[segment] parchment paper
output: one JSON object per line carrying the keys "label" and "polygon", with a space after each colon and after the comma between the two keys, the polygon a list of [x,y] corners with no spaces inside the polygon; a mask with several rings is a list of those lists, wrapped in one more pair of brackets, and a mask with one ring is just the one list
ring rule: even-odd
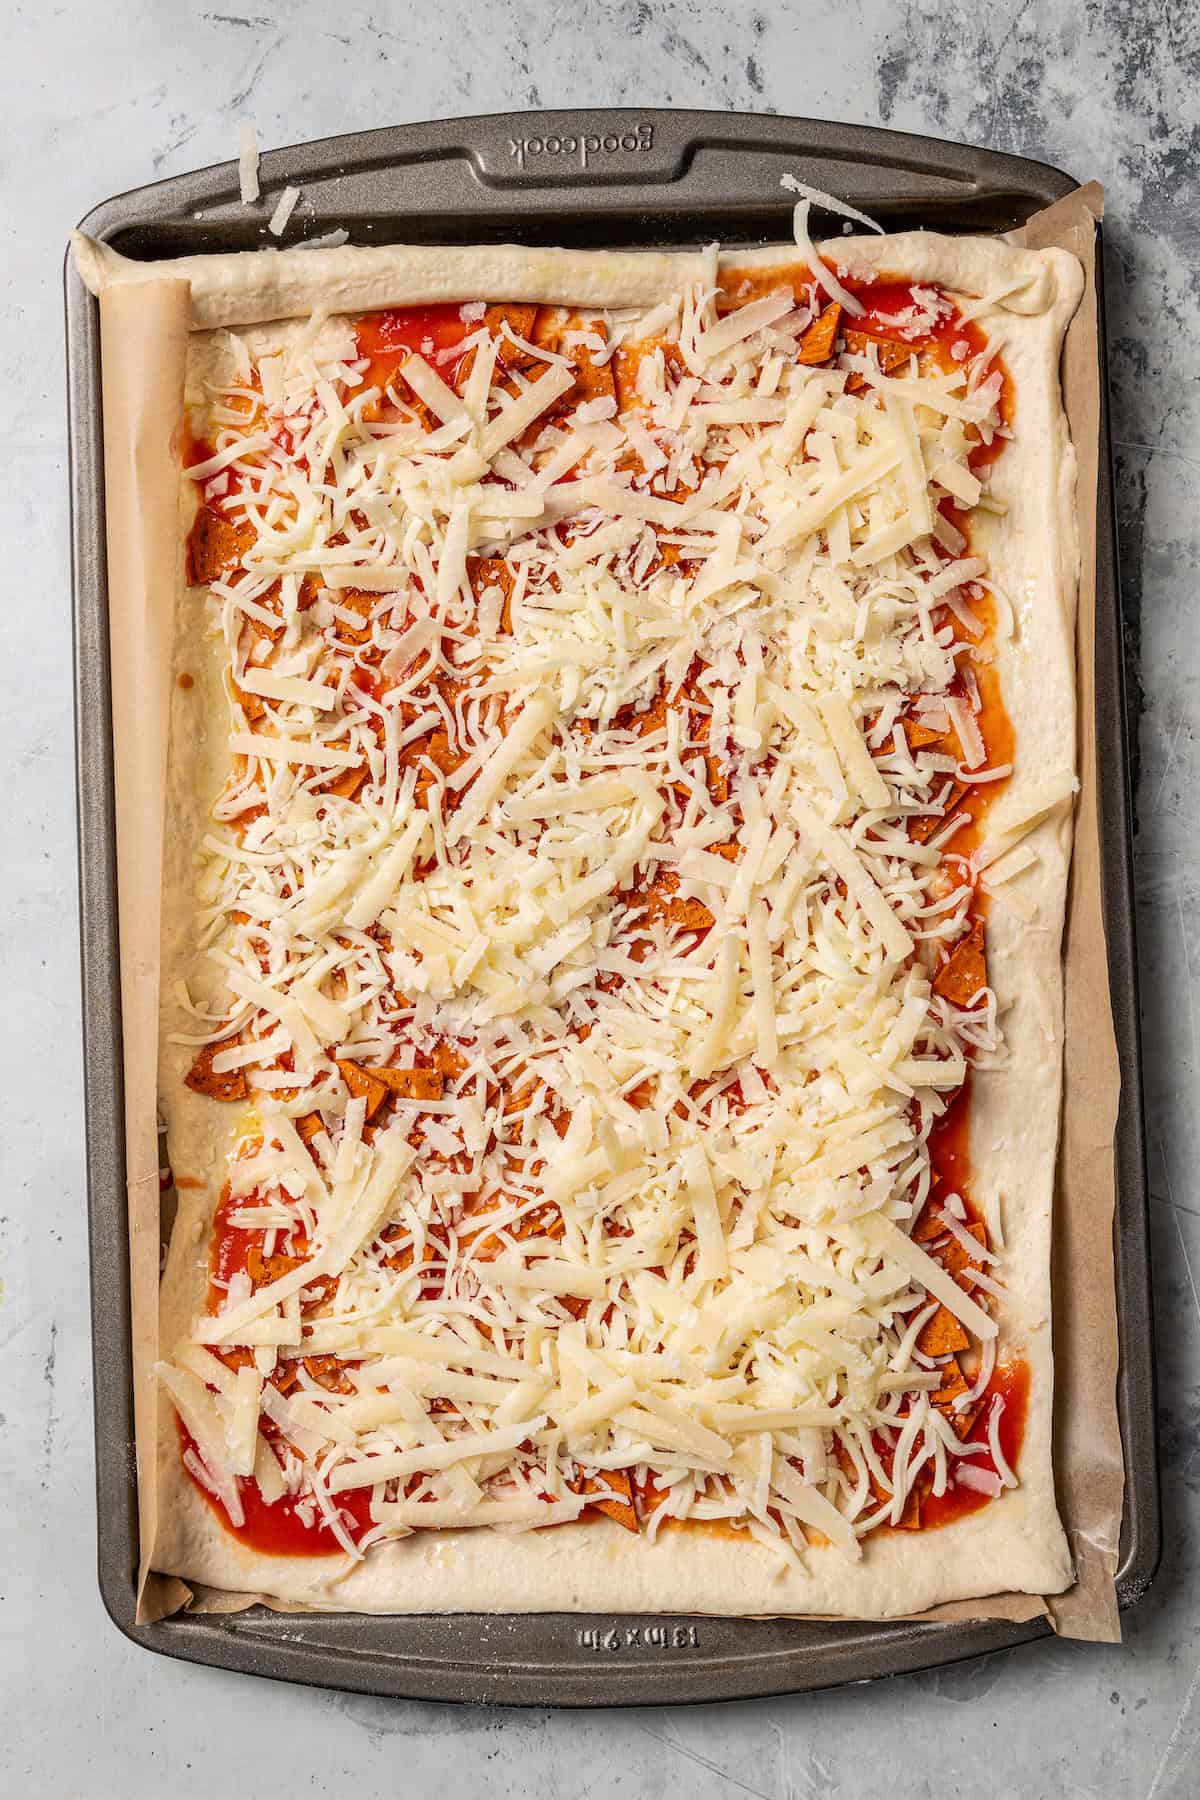
{"label": "parchment paper", "polygon": [[1118,1346],[1113,1239],[1116,1179],[1114,1138],[1120,1094],[1120,1071],[1112,1022],[1101,894],[1101,849],[1095,713],[1095,623],[1096,523],[1100,411],[1095,274],[1095,223],[1103,214],[1103,189],[1094,182],[1030,220],[1020,238],[1033,249],[1055,245],[1071,250],[1086,270],[1085,295],[1065,340],[1062,370],[1063,394],[1078,459],[1077,498],[1081,563],[1076,652],[1079,738],[1077,749],[1080,786],[1066,920],[1064,1102],[1054,1223],[1054,1345],[1056,1364],[1055,1455],[1062,1517],[1076,1562],[1077,1584],[1046,1602],[1055,1629],[1063,1635],[1113,1642],[1121,1637],[1114,1584],[1124,1492],[1124,1466],[1116,1406]]}
{"label": "parchment paper", "polygon": [[188,1589],[172,1578],[153,1576],[153,1596],[147,1591],[148,1559],[156,1528],[155,1438],[160,1246],[160,1191],[156,1092],[161,876],[173,631],[184,578],[177,437],[182,415],[190,307],[189,283],[172,280],[109,290],[100,299],[111,688],[113,714],[127,1187],[130,1243],[133,1377],[139,1515],[138,1618],[159,1616],[186,1601]]}
{"label": "parchment paper", "polygon": [[[137,1617],[150,1621],[185,1605],[230,1612],[263,1597],[191,1590],[150,1570],[156,1517],[154,1361],[157,1355],[160,1218],[156,1116],[160,887],[173,624],[183,591],[178,442],[191,307],[187,281],[150,279],[111,287],[101,297],[110,626],[112,661],[136,1442],[141,1540]],[[1060,1510],[1076,1559],[1077,1583],[1053,1599],[1012,1593],[950,1604],[913,1617],[933,1620],[1047,1617],[1060,1634],[1103,1641],[1121,1636],[1113,1582],[1125,1478],[1114,1394],[1118,1354],[1112,1231],[1115,1196],[1114,1136],[1120,1076],[1112,1026],[1101,902],[1094,701],[1095,538],[1099,407],[1094,245],[1103,192],[1093,183],[1031,219],[1012,240],[1036,247],[1062,246],[1077,256],[1088,274],[1084,300],[1068,331],[1063,358],[1064,401],[1077,453],[1081,569],[1077,647],[1080,786],[1064,948],[1066,1027],[1064,1102],[1055,1221],[1054,1303],[1056,1476]]]}

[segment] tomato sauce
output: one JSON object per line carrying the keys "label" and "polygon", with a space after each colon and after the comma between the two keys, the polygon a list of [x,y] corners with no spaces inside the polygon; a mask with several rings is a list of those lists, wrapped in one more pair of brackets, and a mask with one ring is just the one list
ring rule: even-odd
{"label": "tomato sauce", "polygon": [[[997,1430],[1000,1452],[1008,1468],[1016,1474],[1023,1445],[1027,1419],[1030,1377],[1028,1364],[1016,1358],[997,1367],[985,1391],[973,1428],[964,1443],[984,1446],[984,1451],[969,1458],[971,1467],[998,1477],[1000,1473],[989,1448],[989,1421],[992,1403],[998,1395],[1004,1403]],[[990,1503],[990,1495],[952,1481],[941,1496],[932,1495],[929,1475],[923,1472],[915,1484],[919,1500],[919,1531],[940,1529],[981,1510]],[[663,1520],[659,1530],[685,1531],[728,1539],[743,1538],[745,1533],[735,1520]],[[639,1514],[643,1521],[648,1518],[663,1495],[651,1476],[634,1486]],[[904,1529],[887,1525],[875,1529]]]}
{"label": "tomato sauce", "polygon": [[[245,1521],[239,1527],[233,1524],[222,1502],[195,1476],[185,1462],[184,1467],[195,1488],[207,1502],[223,1527],[247,1549],[265,1555],[312,1555],[345,1554],[344,1547],[322,1517],[309,1524],[305,1514],[316,1512],[315,1501],[304,1502],[289,1494],[268,1505],[254,1477],[239,1477],[237,1484]],[[370,1512],[371,1487],[348,1490],[335,1498],[349,1536],[356,1542],[373,1527]],[[195,1448],[194,1441],[182,1422],[177,1420],[181,1455]],[[264,1435],[271,1434],[267,1424]]]}
{"label": "tomato sauce", "polygon": [[[196,433],[185,410],[184,418],[175,435],[173,444],[184,472],[216,455],[217,446],[209,436]],[[256,371],[248,385],[257,397],[252,399],[242,396],[239,403],[245,408],[242,428],[247,431],[266,428],[267,422],[263,416],[260,381]],[[238,493],[243,485],[243,475],[231,465],[218,476],[209,479],[224,480],[223,492],[216,498],[221,501]],[[272,437],[290,453],[292,445],[290,433],[280,424],[271,431]]]}
{"label": "tomato sauce", "polygon": [[[968,603],[982,630],[976,639],[953,614],[947,613],[957,640],[969,646],[959,662],[972,670],[981,702],[976,718],[987,752],[986,767],[1012,766],[1016,738],[993,661],[978,653],[994,636],[997,610],[989,594]],[[970,1149],[971,1075],[967,1077],[931,1130],[928,1145],[937,1199],[955,1191],[961,1196],[973,1221],[980,1217],[972,1201]],[[1015,1468],[1023,1440],[1030,1374],[1026,1363],[1015,1360],[996,1369],[968,1442],[986,1443],[989,1412],[996,1394],[1005,1399],[998,1430],[1001,1451],[1009,1466]],[[909,343],[894,321],[915,303],[913,288],[909,284],[847,279],[843,284],[867,307],[864,315],[842,325],[884,341]],[[989,340],[976,321],[963,321],[954,309],[937,322],[929,334],[912,344],[919,352],[933,352],[946,370],[986,353]],[[968,813],[969,819],[947,846],[953,855],[969,856],[981,842],[986,813],[1008,782],[1004,779],[967,785],[954,810]],[[936,1498],[922,1483],[920,1529],[935,1529],[984,1508],[991,1497],[965,1486],[953,1486]],[[1007,431],[975,446],[968,457],[972,470],[979,474],[1003,451],[1015,417],[1015,386],[1001,359],[994,363],[1002,378],[998,409]],[[970,555],[970,515],[946,499],[940,510],[965,541],[964,555]],[[971,919],[986,916],[986,897],[977,890],[970,908]],[[972,1459],[973,1466],[997,1474],[990,1452]]]}
{"label": "tomato sauce", "polygon": [[[297,1497],[288,1495],[268,1505],[253,1477],[238,1477],[238,1490],[244,1514],[244,1524],[234,1527],[221,1501],[188,1469],[189,1478],[216,1514],[225,1528],[249,1549],[272,1555],[310,1555],[343,1553],[343,1546],[322,1518],[308,1523],[304,1514],[315,1511],[315,1502],[306,1506]],[[210,1282],[206,1309],[211,1313],[218,1309],[230,1281],[240,1274],[251,1274],[250,1262],[261,1256],[267,1233],[260,1229],[240,1229],[230,1223],[230,1214],[238,1208],[253,1206],[262,1199],[255,1193],[234,1197],[226,1194],[216,1211],[210,1253]],[[370,1528],[370,1487],[347,1491],[336,1500],[351,1537],[355,1540]],[[183,1424],[178,1421],[181,1453],[196,1446]],[[260,1420],[260,1430],[270,1441],[279,1437],[278,1429],[265,1417]],[[227,1361],[245,1360],[246,1352],[222,1353],[218,1348],[213,1352]]]}
{"label": "tomato sauce", "polygon": [[194,432],[185,411],[184,420],[178,429],[173,442],[173,446],[185,473],[193,466],[209,459],[215,454],[215,447],[211,440]]}
{"label": "tomato sauce", "polygon": [[210,1313],[217,1311],[229,1283],[235,1276],[247,1272],[247,1259],[252,1247],[261,1248],[265,1240],[265,1232],[258,1230],[243,1230],[230,1224],[230,1215],[234,1210],[252,1206],[262,1198],[253,1193],[234,1198],[226,1191],[215,1214],[210,1252],[210,1284],[207,1309]]}
{"label": "tomato sauce", "polygon": [[[1004,1402],[997,1433],[1003,1458],[1015,1474],[1022,1447],[1027,1417],[1030,1377],[1028,1365],[1021,1359],[998,1365],[985,1393],[982,1406],[967,1442],[986,1445],[988,1441],[988,1422],[993,1400],[999,1395]],[[941,1496],[923,1492],[921,1503],[921,1530],[933,1529],[952,1523],[988,1505],[991,1496],[960,1485],[953,1485]],[[999,1474],[990,1451],[970,1458],[973,1467],[992,1474]]]}
{"label": "tomato sauce", "polygon": [[935,1198],[939,1201],[950,1193],[958,1193],[970,1205],[970,1185],[969,1128],[971,1089],[971,1076],[968,1070],[967,1078],[929,1132],[928,1145],[931,1168],[935,1178]]}
{"label": "tomato sauce", "polygon": [[[420,354],[435,367],[444,379],[448,379],[447,365],[437,362],[438,354],[459,345],[476,327],[463,321],[459,304],[448,304],[390,309],[362,316],[355,324],[359,356],[368,359],[368,367],[363,376],[363,385],[386,387],[404,361],[414,353]],[[452,361],[449,366],[451,372],[457,365]]]}
{"label": "tomato sauce", "polygon": [[[886,276],[865,278],[841,276],[838,283],[866,308],[859,317],[843,312],[840,329],[860,332],[885,342],[897,343],[916,352],[933,351],[945,369],[957,367],[988,350],[988,338],[975,320],[964,321],[953,306],[926,332],[916,337],[904,335],[903,316],[918,304],[913,287],[934,285],[889,280]],[[762,268],[733,268],[722,271],[718,310],[727,310],[731,304],[741,305],[775,291],[781,286],[807,284],[811,278],[808,268],[800,263],[786,263]],[[995,357],[994,365],[1002,380],[999,410],[1002,421],[1010,429],[1015,415],[1015,386],[1001,358]],[[1007,439],[996,435],[990,444],[980,442],[970,454],[971,467],[977,470],[999,456]],[[955,346],[965,343],[968,349],[956,357]]]}

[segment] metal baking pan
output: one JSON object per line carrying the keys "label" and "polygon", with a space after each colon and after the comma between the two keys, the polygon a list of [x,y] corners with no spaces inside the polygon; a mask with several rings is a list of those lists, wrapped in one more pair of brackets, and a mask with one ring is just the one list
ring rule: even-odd
{"label": "metal baking pan", "polygon": [[[78,815],[100,1583],[105,1606],[123,1633],[148,1649],[200,1663],[381,1695],[474,1702],[580,1705],[701,1701],[802,1691],[948,1663],[1045,1636],[1044,1623],[876,1624],[560,1615],[378,1617],[276,1614],[259,1606],[232,1616],[176,1616],[151,1625],[134,1624],[137,1516],[134,1467],[104,530],[98,310],[68,264],[66,279],[73,529]],[[647,109],[498,115],[381,129],[268,152],[261,161],[264,196],[292,183],[303,191],[285,242],[345,225],[354,243],[520,241],[597,246],[777,242],[790,236],[790,202],[779,181],[784,171],[873,212],[887,227],[986,232],[1009,230],[1077,185],[1067,174],[1029,160],[891,132],[777,117]],[[1117,1288],[1122,1354],[1118,1394],[1127,1476],[1118,1583],[1123,1606],[1136,1602],[1154,1575],[1160,1551],[1147,1207],[1132,886],[1126,711],[1107,406],[1101,416],[1096,664],[1101,768],[1127,772],[1102,784],[1103,878],[1113,1009],[1124,1082],[1118,1131]],[[236,165],[228,163],[105,200],[81,226],[130,256],[145,259],[260,246],[273,199],[253,211],[240,203]],[[1102,269],[1100,265],[1102,394],[1106,396]]]}

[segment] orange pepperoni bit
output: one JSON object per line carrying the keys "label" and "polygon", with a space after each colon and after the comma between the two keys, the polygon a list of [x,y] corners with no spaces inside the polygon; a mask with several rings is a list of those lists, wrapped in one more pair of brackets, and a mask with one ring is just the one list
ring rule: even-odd
{"label": "orange pepperoni bit", "polygon": [[[853,354],[863,356],[869,354],[869,346],[875,344],[880,372],[885,375],[901,374],[907,369],[912,352],[911,347],[884,339],[874,337],[864,332],[849,330],[844,335],[845,350]],[[867,384],[864,377],[854,372],[847,380],[846,393],[860,392]]]}
{"label": "orange pepperoni bit", "polygon": [[567,1485],[578,1495],[589,1496],[608,1489],[621,1498],[605,1498],[594,1501],[592,1509],[603,1513],[636,1535],[640,1529],[634,1498],[632,1479],[627,1470],[613,1470],[596,1477],[580,1474],[568,1481]]}
{"label": "orange pepperoni bit", "polygon": [[909,836],[914,841],[924,843],[942,827],[954,812],[966,793],[965,785],[952,781],[948,788],[939,798],[943,809],[941,814],[930,814],[912,817],[909,821]]}
{"label": "orange pepperoni bit", "polygon": [[982,919],[976,919],[967,935],[958,943],[933,980],[933,992],[959,1008],[971,1007],[987,984],[987,971],[984,940],[984,927]]}
{"label": "orange pepperoni bit", "polygon": [[921,724],[914,720],[906,719],[902,723],[909,750],[913,752],[941,741],[944,733]]}
{"label": "orange pepperoni bit", "polygon": [[918,1349],[926,1356],[938,1358],[969,1348],[970,1339],[960,1323],[943,1304],[921,1330],[916,1341]]}
{"label": "orange pepperoni bit", "polygon": [[468,556],[467,561],[468,579],[477,607],[484,591],[493,586],[499,587],[503,595],[499,626],[501,634],[510,635],[512,631],[511,603],[515,580],[514,572],[503,557]]}
{"label": "orange pepperoni bit", "polygon": [[830,304],[805,330],[799,341],[798,364],[805,366],[815,366],[827,362],[833,353],[841,318],[841,305],[835,302]]}
{"label": "orange pepperoni bit", "polygon": [[417,1101],[440,1101],[443,1094],[444,1077],[439,1070],[415,1067],[373,1068],[369,1074],[385,1085],[395,1097]]}
{"label": "orange pepperoni bit", "polygon": [[[953,1234],[937,1253],[938,1258],[957,1283],[967,1292],[975,1286],[975,1275],[981,1266],[981,1262],[973,1258]],[[981,1247],[986,1248],[986,1230],[981,1222],[976,1221],[964,1226],[966,1233],[980,1243]]]}
{"label": "orange pepperoni bit", "polygon": [[983,1404],[984,1395],[966,1408],[956,1410],[954,1402],[969,1390],[970,1386],[955,1355],[942,1369],[942,1386],[931,1394],[931,1402],[943,1415],[951,1425],[960,1440],[967,1440]]}
{"label": "orange pepperoni bit", "polygon": [[389,1095],[389,1085],[381,1079],[377,1071],[369,1070],[347,1059],[337,1059],[337,1066],[353,1097],[366,1099],[366,1121],[371,1121]]}
{"label": "orange pepperoni bit", "polygon": [[200,506],[188,535],[186,550],[186,581],[188,586],[199,586],[214,581],[227,569],[238,565],[255,540],[254,528],[247,523],[235,524],[208,506]]}
{"label": "orange pepperoni bit", "polygon": [[380,595],[348,587],[337,592],[334,597],[336,606],[353,613],[362,621],[361,625],[355,626],[340,618],[335,618],[334,625],[335,635],[343,642],[359,646],[368,642],[371,635],[371,615]]}
{"label": "orange pepperoni bit", "polygon": [[222,1101],[244,1101],[247,1097],[247,1083],[244,1069],[238,1069],[220,1073],[214,1072],[212,1065],[215,1054],[239,1040],[235,1038],[222,1043],[205,1045],[198,1052],[191,1069],[185,1077],[185,1084],[194,1091],[207,1097]]}

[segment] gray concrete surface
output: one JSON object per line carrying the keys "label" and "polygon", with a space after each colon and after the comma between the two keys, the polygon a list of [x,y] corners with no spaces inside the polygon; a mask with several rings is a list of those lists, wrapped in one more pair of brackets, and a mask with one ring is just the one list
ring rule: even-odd
{"label": "gray concrete surface", "polygon": [[[835,9],[783,0],[746,4],[440,0],[436,6],[220,0],[221,12],[170,0],[35,7],[0,4],[0,354],[6,470],[0,488],[4,570],[0,662],[7,676],[0,742],[7,803],[0,978],[8,1018],[0,1043],[0,1168],[0,1395],[0,1794],[28,1796],[381,1796],[408,1791],[507,1796],[792,1797],[1123,1796],[1178,1800],[1200,1793],[1200,1297],[1200,1049],[1198,1045],[1200,620],[1200,10],[1142,0],[849,0]],[[58,268],[67,229],[101,196],[233,154],[239,118],[254,117],[265,145],[405,119],[519,107],[600,104],[757,108],[922,130],[1042,157],[1107,184],[1116,435],[1130,668],[1140,705],[1138,858],[1167,1534],[1163,1572],[1118,1649],[1051,1643],[964,1668],[804,1700],[592,1716],[452,1710],[314,1693],[152,1659],[119,1638],[96,1596],[78,1038],[65,434]]]}

